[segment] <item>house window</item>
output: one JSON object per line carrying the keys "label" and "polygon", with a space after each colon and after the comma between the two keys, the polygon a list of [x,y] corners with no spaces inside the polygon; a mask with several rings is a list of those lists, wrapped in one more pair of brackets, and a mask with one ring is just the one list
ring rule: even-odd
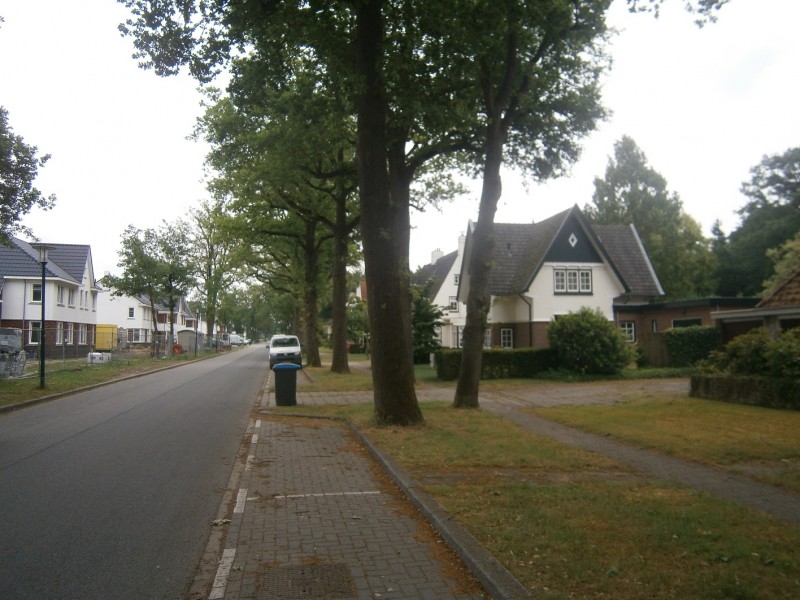
{"label": "house window", "polygon": [[64,326],[63,322],[58,322],[56,326],[56,345],[63,345],[64,341]]}
{"label": "house window", "polygon": [[618,326],[625,336],[627,341],[631,343],[636,342],[636,330],[634,321],[621,321]]}
{"label": "house window", "polygon": [[509,328],[501,328],[500,333],[500,344],[501,348],[513,348],[513,329]]}
{"label": "house window", "polygon": [[484,340],[483,347],[486,348],[491,348],[492,336],[492,332],[490,328],[486,328],[484,332]]}
{"label": "house window", "polygon": [[92,310],[95,311],[97,310],[97,306],[98,294],[97,292],[92,292]]}
{"label": "house window", "polygon": [[589,270],[580,270],[579,273],[579,279],[580,293],[592,293],[592,272]]}
{"label": "house window", "polygon": [[65,290],[64,286],[58,284],[56,293],[57,297],[57,304],[63,306],[65,301]]}
{"label": "house window", "polygon": [[75,294],[76,290],[71,288],[68,291],[68,306],[73,307],[75,306]]}
{"label": "house window", "polygon": [[453,296],[449,296],[449,311],[452,312],[458,312],[459,309],[457,297]]}
{"label": "house window", "polygon": [[40,344],[41,321],[30,321],[29,338],[29,344],[36,345]]}
{"label": "house window", "polygon": [[456,273],[455,275],[454,273],[454,283],[455,285],[459,285],[460,278],[460,274]]}
{"label": "house window", "polygon": [[129,307],[128,310],[128,318],[132,318],[131,319],[135,317],[135,307]]}
{"label": "house window", "polygon": [[593,290],[592,281],[592,273],[591,269],[554,269],[554,292],[558,294],[591,294]]}
{"label": "house window", "polygon": [[78,345],[87,345],[87,324],[80,324],[79,326]]}
{"label": "house window", "polygon": [[453,331],[453,340],[452,340],[454,348],[462,348],[462,344],[463,326],[456,326]]}
{"label": "house window", "polygon": [[566,293],[566,271],[562,270],[554,270],[554,291],[557,293]]}
{"label": "house window", "polygon": [[41,283],[35,283],[32,287],[32,302],[42,302],[42,287]]}
{"label": "house window", "polygon": [[64,331],[64,345],[73,345],[73,328],[72,324],[66,324]]}
{"label": "house window", "polygon": [[578,282],[578,271],[572,270],[567,270],[567,293],[578,293],[579,289]]}

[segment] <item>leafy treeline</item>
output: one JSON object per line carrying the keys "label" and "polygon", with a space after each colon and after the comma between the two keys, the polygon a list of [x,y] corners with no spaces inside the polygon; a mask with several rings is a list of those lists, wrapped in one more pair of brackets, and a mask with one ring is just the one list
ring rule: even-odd
{"label": "leafy treeline", "polygon": [[[710,239],[704,236],[698,223],[685,212],[678,194],[669,190],[665,178],[649,165],[644,153],[631,138],[626,136],[616,143],[603,178],[596,178],[592,202],[584,207],[587,216],[595,222],[605,224],[634,224],[668,298],[677,299],[710,296],[760,296],[769,292],[800,268],[800,148],[792,148],[779,155],[767,156],[751,170],[751,177],[741,188],[748,201],[738,212],[741,218],[739,225],[727,236],[716,221]],[[728,206],[729,199],[709,198],[708,202]]]}
{"label": "leafy treeline", "polygon": [[[600,102],[599,77],[607,67],[605,19],[611,0],[467,1],[410,2],[405,0],[367,0],[356,2],[177,0],[121,0],[131,11],[131,17],[120,29],[133,39],[141,64],[167,76],[185,67],[204,83],[224,69],[231,75],[214,123],[206,122],[204,132],[217,147],[210,163],[221,173],[216,190],[229,196],[233,218],[251,237],[243,251],[254,274],[273,285],[279,274],[304,290],[300,323],[312,328],[313,285],[324,276],[324,237],[331,236],[343,242],[331,251],[331,280],[335,287],[345,240],[355,242],[353,223],[357,220],[366,273],[375,413],[378,422],[408,424],[423,421],[414,386],[411,314],[412,301],[408,260],[412,185],[430,175],[461,168],[483,179],[462,364],[455,405],[476,406],[488,292],[486,285],[494,215],[501,192],[500,169],[510,163],[535,180],[561,173],[577,158],[581,140],[606,114]],[[327,222],[338,197],[346,207],[355,182],[358,207],[332,229]],[[726,0],[693,0],[687,3],[705,19]],[[632,10],[657,10],[660,0],[627,0]]]}

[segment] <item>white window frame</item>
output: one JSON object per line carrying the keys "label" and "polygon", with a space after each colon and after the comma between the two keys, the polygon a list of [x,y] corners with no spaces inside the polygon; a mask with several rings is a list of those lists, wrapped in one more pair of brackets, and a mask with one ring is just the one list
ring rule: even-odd
{"label": "white window frame", "polygon": [[31,302],[36,303],[41,303],[42,299],[42,283],[33,283],[31,290]]}
{"label": "white window frame", "polygon": [[76,290],[73,288],[69,288],[68,291],[68,306],[71,307],[75,307],[75,294]]}
{"label": "white window frame", "polygon": [[513,348],[513,328],[500,328],[500,348]]}
{"label": "white window frame", "polygon": [[128,319],[134,319],[135,317],[135,307],[131,307],[133,306],[129,307],[128,308]]}
{"label": "white window frame", "polygon": [[454,283],[455,285],[459,285],[460,279],[460,275],[459,273],[455,273],[454,276]]}
{"label": "white window frame", "polygon": [[555,269],[554,272],[554,291],[557,293],[566,293],[566,271],[563,269]]}
{"label": "white window frame", "polygon": [[[41,338],[41,333],[42,321],[29,321],[28,342],[29,345],[39,345]],[[35,331],[36,335],[33,335]]]}
{"label": "white window frame", "polygon": [[63,306],[64,306],[65,288],[63,285],[58,285],[56,289],[57,303],[58,305]]}
{"label": "white window frame", "polygon": [[555,268],[553,271],[554,294],[580,294],[589,295],[593,294],[593,287],[592,270],[584,268]]}
{"label": "white window frame", "polygon": [[78,345],[87,345],[87,338],[88,328],[87,324],[79,324],[78,339]]}
{"label": "white window frame", "polygon": [[459,305],[457,296],[449,296],[449,306],[448,308],[449,312],[458,312],[459,310]]}
{"label": "white window frame", "polygon": [[74,329],[72,323],[66,323],[64,329],[64,345],[73,345],[74,335]]}
{"label": "white window frame", "polygon": [[583,269],[579,271],[579,293],[592,293],[593,289],[592,282],[592,271],[587,269]]}
{"label": "white window frame", "polygon": [[636,343],[636,321],[620,321],[619,328],[625,336],[626,340],[630,343]]}
{"label": "white window frame", "polygon": [[56,345],[61,346],[64,342],[64,323],[59,321],[56,325]]}

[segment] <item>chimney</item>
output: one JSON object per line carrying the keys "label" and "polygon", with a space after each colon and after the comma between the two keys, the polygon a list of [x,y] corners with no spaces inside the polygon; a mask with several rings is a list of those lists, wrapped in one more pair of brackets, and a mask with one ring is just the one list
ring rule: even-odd
{"label": "chimney", "polygon": [[431,254],[431,264],[435,264],[438,260],[444,257],[444,254],[440,248],[435,249]]}

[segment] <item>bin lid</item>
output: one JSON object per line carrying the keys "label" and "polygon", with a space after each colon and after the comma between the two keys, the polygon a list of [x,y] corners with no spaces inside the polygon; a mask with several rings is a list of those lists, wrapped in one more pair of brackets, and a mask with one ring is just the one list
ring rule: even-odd
{"label": "bin lid", "polygon": [[293,363],[277,363],[273,366],[273,370],[298,370],[302,368],[301,366]]}

